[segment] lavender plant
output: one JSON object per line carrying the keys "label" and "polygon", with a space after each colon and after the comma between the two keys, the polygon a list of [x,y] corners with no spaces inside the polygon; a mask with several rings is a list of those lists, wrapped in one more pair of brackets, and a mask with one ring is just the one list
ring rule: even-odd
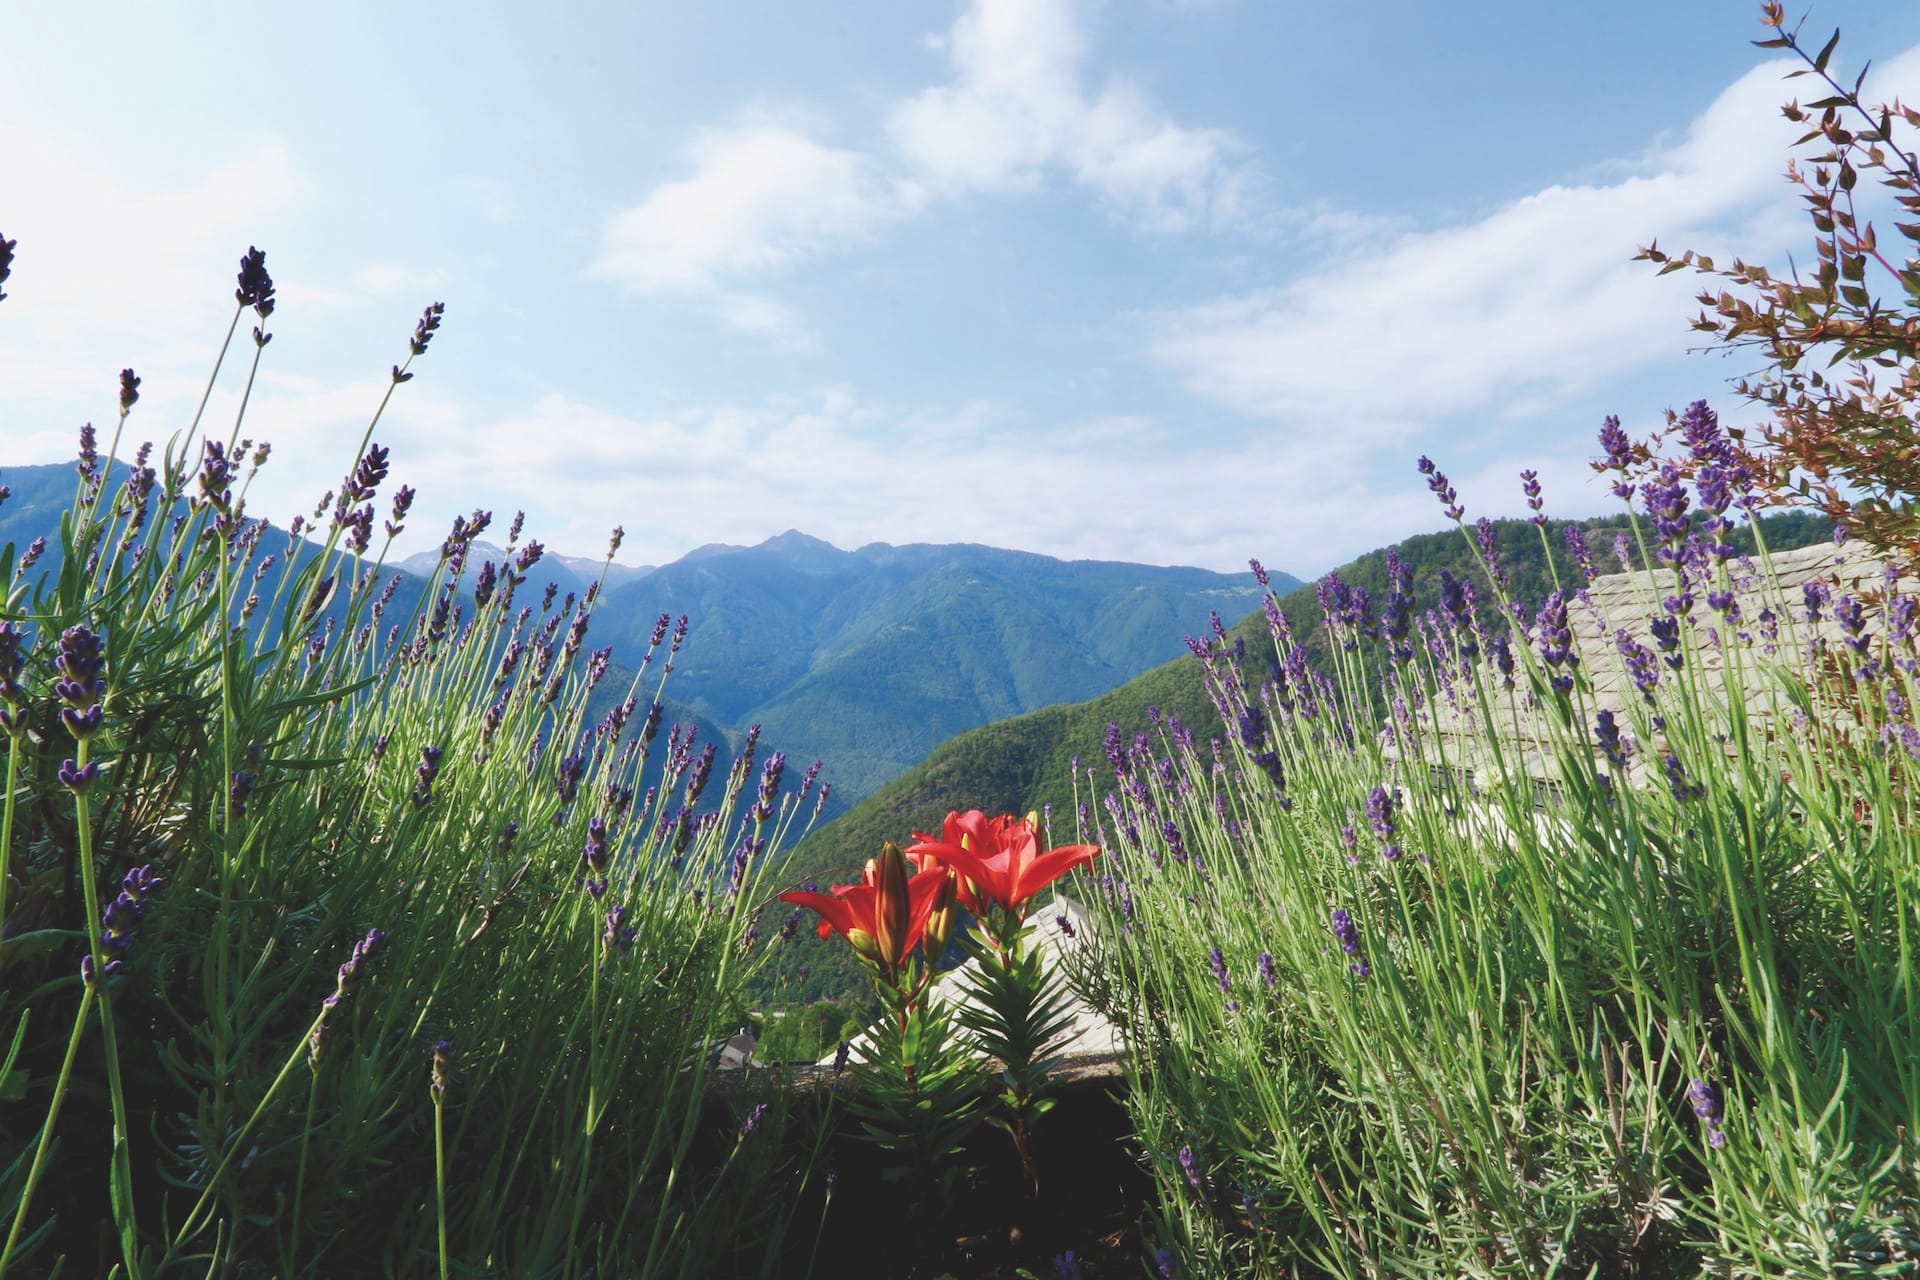
{"label": "lavender plant", "polygon": [[[7,774],[0,796],[0,1080],[14,1117],[0,1133],[0,1274],[379,1274],[646,1275],[765,1269],[784,1223],[758,1206],[779,1161],[713,1155],[706,1058],[758,953],[750,946],[761,867],[805,819],[774,767],[709,787],[705,767],[667,754],[659,742],[668,618],[629,668],[586,646],[595,598],[525,607],[543,550],[513,519],[504,562],[475,563],[491,512],[457,517],[425,584],[409,584],[384,565],[414,501],[374,437],[384,412],[441,330],[440,303],[423,312],[336,489],[283,532],[247,512],[247,488],[270,448],[248,433],[247,397],[268,347],[277,295],[262,252],[241,259],[234,316],[195,416],[162,447],[119,460],[140,379],[121,374],[118,419],[104,448],[85,430],[74,501],[55,538],[23,557],[0,607],[0,720]],[[234,419],[214,424],[209,406],[249,310],[252,341]],[[777,1152],[778,1107],[753,1136]]]}
{"label": "lavender plant", "polygon": [[[1274,607],[1271,665],[1216,640],[1196,645],[1227,735],[1208,744],[1175,726],[1081,777],[1106,803],[1086,808],[1113,863],[1098,942],[1105,981],[1087,984],[1127,1031],[1133,1124],[1158,1180],[1162,1237],[1191,1275],[1680,1273],[1811,1276],[1889,1274],[1920,1265],[1920,1197],[1912,1135],[1920,1130],[1920,1047],[1911,939],[1920,920],[1915,811],[1913,583],[1873,571],[1881,622],[1830,604],[1859,590],[1791,591],[1764,549],[1747,563],[1723,550],[1728,524],[1754,507],[1753,474],[1720,465],[1724,434],[1704,402],[1678,417],[1692,481],[1608,424],[1601,462],[1636,508],[1639,573],[1596,592],[1573,557],[1560,591],[1531,611],[1486,577],[1506,625],[1490,634],[1452,581],[1411,647],[1333,586],[1320,593],[1335,635],[1330,676],[1307,667]],[[1448,517],[1464,519],[1444,474],[1421,464]]]}

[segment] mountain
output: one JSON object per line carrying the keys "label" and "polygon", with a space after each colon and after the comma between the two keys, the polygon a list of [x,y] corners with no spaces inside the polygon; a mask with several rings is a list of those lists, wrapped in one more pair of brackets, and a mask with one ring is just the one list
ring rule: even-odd
{"label": "mountain", "polygon": [[[666,686],[677,709],[737,745],[750,724],[762,724],[764,742],[800,764],[820,758],[835,791],[829,814],[867,796],[955,733],[1042,707],[1091,699],[1179,652],[1181,635],[1211,611],[1238,617],[1257,600],[1257,587],[1239,575],[1103,561],[1071,561],[971,544],[894,546],[878,542],[849,552],[796,530],[752,546],[709,543],[662,567],[612,565],[596,609],[588,646],[614,645],[616,660],[638,661],[661,613],[688,616],[690,632]],[[14,497],[0,506],[0,545],[55,532],[76,483],[70,465],[7,468]],[[549,553],[532,569],[518,599],[538,607],[546,588],[579,598],[602,573],[604,562]],[[438,558],[434,550],[389,565],[404,576],[395,616],[408,616]],[[481,540],[471,547],[469,572],[506,557],[500,546]],[[296,546],[299,563],[317,549]]]}
{"label": "mountain", "polygon": [[690,632],[670,683],[676,699],[734,729],[760,722],[767,740],[798,760],[821,759],[842,801],[866,796],[956,732],[1052,704],[1092,698],[1180,651],[1182,630],[1211,610],[1238,617],[1258,598],[1251,580],[1199,569],[1060,559],[969,544],[871,544],[850,552],[793,530],[751,547],[710,544],[604,595],[595,630],[629,652],[644,644],[659,613],[689,616]]}
{"label": "mountain", "polygon": [[649,565],[630,565],[585,557],[556,555],[557,563],[588,581],[598,580],[604,571],[606,589],[612,589],[627,584],[654,571],[659,566]]}
{"label": "mountain", "polygon": [[[78,477],[72,465],[49,464],[25,467],[10,467],[0,472],[0,483],[9,493],[0,503],[0,552],[12,543],[17,558],[36,537],[46,536],[50,545],[57,543],[61,517],[76,496]],[[0,568],[0,577],[10,577],[14,566],[11,560]],[[116,475],[124,475],[125,468],[116,466]]]}

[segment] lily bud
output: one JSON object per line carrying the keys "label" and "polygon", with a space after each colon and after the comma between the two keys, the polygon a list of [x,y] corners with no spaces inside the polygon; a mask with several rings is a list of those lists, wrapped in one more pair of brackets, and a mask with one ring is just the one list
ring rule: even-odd
{"label": "lily bud", "polygon": [[877,943],[883,964],[897,965],[902,958],[912,918],[908,881],[911,873],[907,862],[898,845],[890,841],[884,844],[877,864],[871,863],[875,893],[874,917]]}
{"label": "lily bud", "polygon": [[881,960],[880,949],[873,935],[862,929],[856,927],[848,930],[846,935],[849,943],[857,954],[866,959],[877,963]]}
{"label": "lily bud", "polygon": [[935,964],[946,951],[958,918],[956,876],[951,870],[939,872],[945,879],[937,892],[923,933],[925,957],[929,965]]}

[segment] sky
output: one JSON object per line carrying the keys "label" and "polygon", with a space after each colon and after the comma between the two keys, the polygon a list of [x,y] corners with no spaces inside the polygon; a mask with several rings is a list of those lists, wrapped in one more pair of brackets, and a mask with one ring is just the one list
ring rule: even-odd
{"label": "sky", "polygon": [[[837,544],[975,541],[1060,556],[1241,569],[1250,556],[1304,577],[1444,521],[1414,464],[1431,454],[1475,515],[1524,515],[1518,471],[1539,470],[1552,515],[1598,515],[1613,503],[1586,465],[1604,414],[1639,432],[1703,396],[1734,426],[1755,420],[1728,386],[1753,360],[1703,352],[1689,328],[1697,282],[1630,260],[1648,242],[1781,266],[1810,259],[1813,235],[1782,172],[1795,135],[1778,105],[1818,95],[1762,49],[1758,6],[1732,0],[1297,3],[1288,0],[867,0],[506,4],[420,0],[406,5],[252,6],[166,3],[14,6],[0,48],[0,234],[19,243],[0,313],[0,468],[71,459],[82,421],[110,432],[122,366],[144,379],[127,438],[165,440],[193,418],[231,314],[238,257],[259,245],[280,291],[241,434],[273,442],[248,510],[284,524],[340,481],[424,305],[444,301],[446,322],[373,432],[419,497],[400,553],[436,544],[456,512],[526,510],[529,531],[563,553],[599,556],[620,524],[623,563],[665,563],[706,542],[750,544],[794,527]],[[1804,30],[1814,47],[1842,27],[1836,70],[1874,59],[1865,96],[1920,101],[1920,7],[1907,0],[1849,0],[1811,9]],[[230,431],[253,350],[244,328],[206,409],[209,430]]]}

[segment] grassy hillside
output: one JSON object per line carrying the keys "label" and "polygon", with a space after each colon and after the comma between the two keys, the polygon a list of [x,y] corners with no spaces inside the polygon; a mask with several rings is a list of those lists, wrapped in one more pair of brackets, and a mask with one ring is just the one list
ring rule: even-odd
{"label": "grassy hillside", "polygon": [[753,721],[794,760],[822,759],[838,802],[857,801],[916,763],[954,733],[1047,706],[1092,698],[1177,653],[1183,621],[1212,608],[1236,617],[1257,599],[1250,580],[1198,569],[1054,558],[976,545],[871,545],[849,552],[791,531],[754,547],[708,546],[605,595],[596,624],[623,649],[641,641],[660,611],[690,618],[687,648],[673,678],[677,698],[736,733]]}

